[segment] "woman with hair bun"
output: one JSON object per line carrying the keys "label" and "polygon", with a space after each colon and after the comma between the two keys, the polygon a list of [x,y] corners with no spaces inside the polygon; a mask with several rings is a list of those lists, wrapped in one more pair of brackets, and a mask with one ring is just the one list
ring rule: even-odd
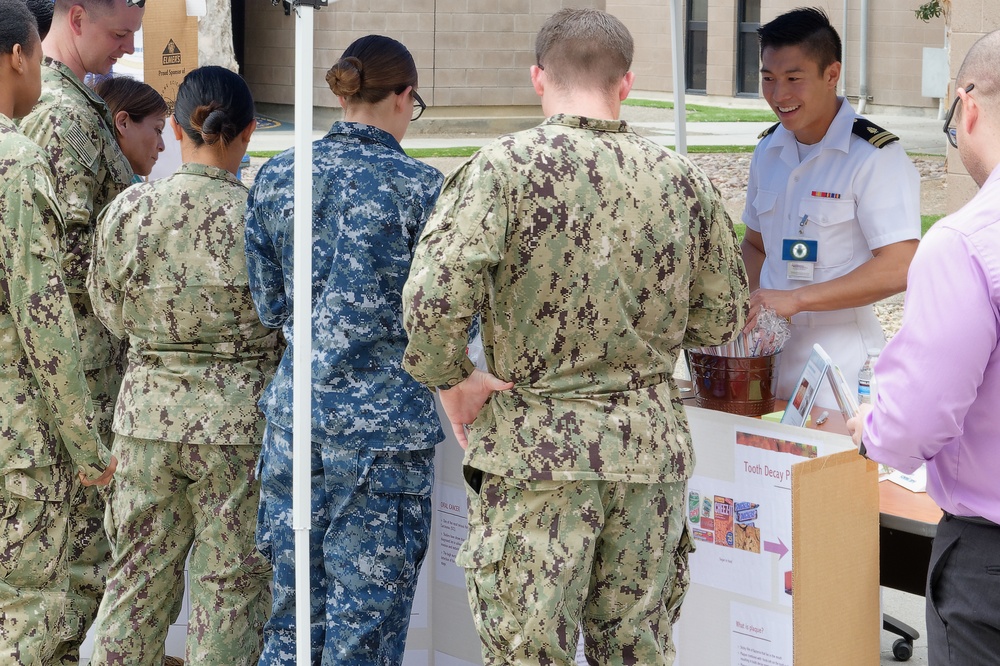
{"label": "woman with hair bun", "polygon": [[120,460],[105,520],[114,555],[97,621],[93,663],[102,665],[157,666],[163,663],[165,635],[179,608],[184,588],[184,565],[189,552],[190,611],[185,662],[202,666],[249,666],[256,664],[270,602],[270,566],[255,546],[253,525],[260,497],[255,470],[265,423],[255,404],[280,357],[278,334],[260,325],[249,292],[243,240],[247,190],[235,175],[255,127],[253,98],[242,78],[222,67],[203,67],[188,73],[179,87],[171,125],[181,145],[182,166],[170,177],[128,188],[99,217],[88,287],[97,315],[113,334],[129,339],[128,363],[115,409],[113,450]]}
{"label": "woman with hair bun", "polygon": [[[325,77],[344,109],[344,118],[314,145],[313,179],[312,526],[310,536],[312,664],[401,664],[416,582],[429,540],[434,446],[444,438],[431,395],[400,368],[407,339],[403,329],[401,292],[418,238],[444,180],[438,171],[405,155],[399,143],[409,125],[423,110],[414,60],[399,41],[372,34],[353,42]],[[266,627],[261,665],[294,664],[294,537],[291,520],[292,345],[291,341],[260,403],[268,422],[261,457],[261,505],[258,521],[258,544],[275,568],[273,614]],[[294,316],[292,298],[293,252],[292,242],[294,153],[290,150],[273,158],[258,172],[250,197],[246,241],[251,290],[263,324],[282,329],[290,342]]]}

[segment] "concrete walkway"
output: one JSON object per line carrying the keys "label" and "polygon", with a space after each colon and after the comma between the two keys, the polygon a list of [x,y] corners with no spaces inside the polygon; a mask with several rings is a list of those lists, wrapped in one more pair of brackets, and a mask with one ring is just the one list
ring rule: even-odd
{"label": "concrete walkway", "polygon": [[[540,111],[537,116],[504,117],[493,114],[479,118],[432,117],[416,121],[402,143],[405,148],[442,148],[484,145],[497,136],[521,127],[528,128],[541,121]],[[943,155],[948,142],[942,130],[943,122],[932,117],[872,113],[866,116],[874,123],[898,135],[907,152]],[[754,146],[758,141],[758,135],[774,123],[770,122],[688,122],[687,127],[687,142],[689,146],[714,146],[723,145]],[[676,132],[672,109],[655,109],[625,106],[621,116],[632,124],[639,133],[662,145],[674,146]],[[286,123],[272,129],[261,129],[252,136],[250,151],[277,151],[292,147],[295,139],[293,125]],[[329,123],[315,122],[314,139],[321,138],[329,128]],[[767,108],[762,101],[755,108]],[[523,108],[510,113],[523,113]],[[641,94],[636,98],[645,99]]]}

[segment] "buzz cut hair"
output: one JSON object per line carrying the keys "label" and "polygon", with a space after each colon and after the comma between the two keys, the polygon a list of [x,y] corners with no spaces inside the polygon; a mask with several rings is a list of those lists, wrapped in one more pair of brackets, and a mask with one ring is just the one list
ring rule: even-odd
{"label": "buzz cut hair", "polygon": [[996,66],[1000,58],[1000,30],[995,30],[978,39],[968,51],[959,69],[956,79],[957,86],[963,88],[967,87],[971,83],[975,85],[975,95],[996,99],[1000,98],[1000,69]]}
{"label": "buzz cut hair", "polygon": [[825,11],[819,8],[809,8],[801,7],[785,13],[758,28],[758,33],[761,56],[766,48],[780,48],[790,46],[797,46],[803,49],[807,56],[818,64],[821,72],[834,63],[842,60],[842,44],[839,35],[831,23]]}
{"label": "buzz cut hair", "polygon": [[102,14],[110,12],[114,7],[116,0],[54,0],[54,15],[63,15],[67,13],[71,7],[78,5],[83,6],[88,12],[93,13]]}
{"label": "buzz cut hair", "polygon": [[606,12],[589,8],[579,9],[565,8],[555,13],[543,24],[536,38],[535,48],[537,66],[544,70],[550,82],[558,88],[597,89],[605,92],[614,89],[630,69],[634,51],[634,41],[628,30],[620,20]]}

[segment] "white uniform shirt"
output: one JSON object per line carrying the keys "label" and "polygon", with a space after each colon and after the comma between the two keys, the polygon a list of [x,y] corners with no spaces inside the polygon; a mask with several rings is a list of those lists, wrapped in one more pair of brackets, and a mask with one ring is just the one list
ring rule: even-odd
{"label": "white uniform shirt", "polygon": [[[898,141],[878,148],[852,131],[857,114],[847,101],[839,97],[840,108],[822,141],[801,163],[794,134],[780,126],[757,145],[751,163],[746,204],[742,219],[748,228],[761,233],[766,256],[760,276],[760,287],[770,289],[789,289],[839,278],[872,259],[872,249],[920,237],[919,196],[919,174]],[[884,346],[884,338],[871,306],[843,311],[798,314],[792,318],[792,337],[780,360],[778,398],[788,398],[814,342],[819,342],[852,382],[865,358],[867,346]],[[818,241],[812,281],[789,280],[787,263],[782,257],[783,240],[792,238]],[[817,398],[818,405],[837,407],[828,389]],[[800,227],[804,215],[809,220]]]}

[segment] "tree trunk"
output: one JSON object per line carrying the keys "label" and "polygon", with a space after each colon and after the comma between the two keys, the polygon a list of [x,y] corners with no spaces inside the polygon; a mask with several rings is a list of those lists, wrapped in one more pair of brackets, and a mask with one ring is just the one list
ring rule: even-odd
{"label": "tree trunk", "polygon": [[199,19],[199,66],[214,65],[224,67],[238,73],[238,67],[234,52],[232,22],[232,11],[230,0],[207,0],[207,15]]}

